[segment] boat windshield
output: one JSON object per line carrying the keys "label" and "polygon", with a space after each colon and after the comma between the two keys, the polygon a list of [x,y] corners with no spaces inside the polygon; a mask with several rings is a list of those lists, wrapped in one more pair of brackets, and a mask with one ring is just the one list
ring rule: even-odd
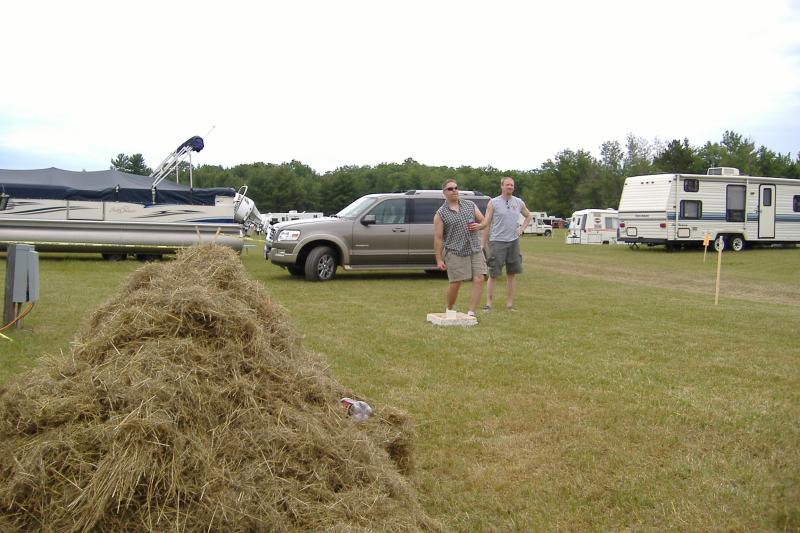
{"label": "boat windshield", "polygon": [[375,198],[371,196],[365,196],[356,200],[336,214],[336,217],[343,218],[355,218],[359,216],[374,202]]}

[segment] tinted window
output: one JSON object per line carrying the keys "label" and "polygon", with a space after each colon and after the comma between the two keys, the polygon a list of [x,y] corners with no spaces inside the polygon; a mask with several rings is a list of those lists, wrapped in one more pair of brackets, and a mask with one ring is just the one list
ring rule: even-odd
{"label": "tinted window", "polygon": [[796,212],[800,212],[800,195],[795,195],[793,198],[793,211]]}
{"label": "tinted window", "polygon": [[391,199],[382,202],[373,208],[369,213],[370,214],[375,215],[376,224],[400,224],[405,223],[406,217],[405,218],[406,204],[405,199]]}
{"label": "tinted window", "polygon": [[685,179],[683,183],[684,183],[684,192],[699,192],[699,179]]}
{"label": "tinted window", "polygon": [[737,185],[729,185],[727,188],[726,221],[731,222],[744,222],[745,204],[745,186]]}
{"label": "tinted window", "polygon": [[432,224],[435,213],[443,203],[444,199],[428,198],[417,198],[412,201],[412,210],[410,222],[416,224]]}
{"label": "tinted window", "polygon": [[682,200],[680,204],[680,215],[681,219],[700,219],[702,216],[702,202],[693,200]]}

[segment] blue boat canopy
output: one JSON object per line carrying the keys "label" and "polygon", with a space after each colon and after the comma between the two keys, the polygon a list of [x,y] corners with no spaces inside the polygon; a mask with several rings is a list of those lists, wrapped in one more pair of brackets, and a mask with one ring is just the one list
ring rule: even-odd
{"label": "blue boat canopy", "polygon": [[[14,198],[49,199],[120,202],[140,203],[147,205],[152,204],[152,178],[114,170],[94,171],[69,171],[52,167],[47,169],[25,170],[12,170],[0,169],[0,191]],[[236,192],[233,188],[217,188],[195,189],[169,181],[162,181],[157,188],[156,203],[203,205],[214,205],[216,196],[235,196]],[[195,137],[185,142],[190,144]]]}

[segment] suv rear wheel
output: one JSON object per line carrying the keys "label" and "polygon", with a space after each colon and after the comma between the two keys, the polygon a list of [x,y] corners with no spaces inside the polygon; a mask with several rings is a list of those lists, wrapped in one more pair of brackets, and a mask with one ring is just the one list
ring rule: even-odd
{"label": "suv rear wheel", "polygon": [[337,266],[337,257],[334,251],[330,247],[324,246],[320,246],[315,248],[309,253],[305,263],[305,276],[308,281],[327,281],[334,278]]}

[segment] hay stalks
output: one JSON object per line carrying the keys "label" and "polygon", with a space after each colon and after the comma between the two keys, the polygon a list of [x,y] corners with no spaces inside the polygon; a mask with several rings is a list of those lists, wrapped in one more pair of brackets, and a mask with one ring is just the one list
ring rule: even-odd
{"label": "hay stalks", "polygon": [[391,531],[437,530],[442,527],[425,515],[406,476],[412,468],[413,432],[408,416],[395,408],[373,404],[377,416],[362,424],[352,422],[338,404],[339,397],[355,396],[330,377],[325,363],[304,351],[282,308],[256,283],[249,279],[237,256],[228,248],[206,245],[184,250],[173,261],[147,265],[135,272],[116,296],[93,313],[87,326],[76,336],[70,354],[42,358],[39,366],[10,384],[0,397],[0,529],[59,531],[267,531],[350,530]]}

